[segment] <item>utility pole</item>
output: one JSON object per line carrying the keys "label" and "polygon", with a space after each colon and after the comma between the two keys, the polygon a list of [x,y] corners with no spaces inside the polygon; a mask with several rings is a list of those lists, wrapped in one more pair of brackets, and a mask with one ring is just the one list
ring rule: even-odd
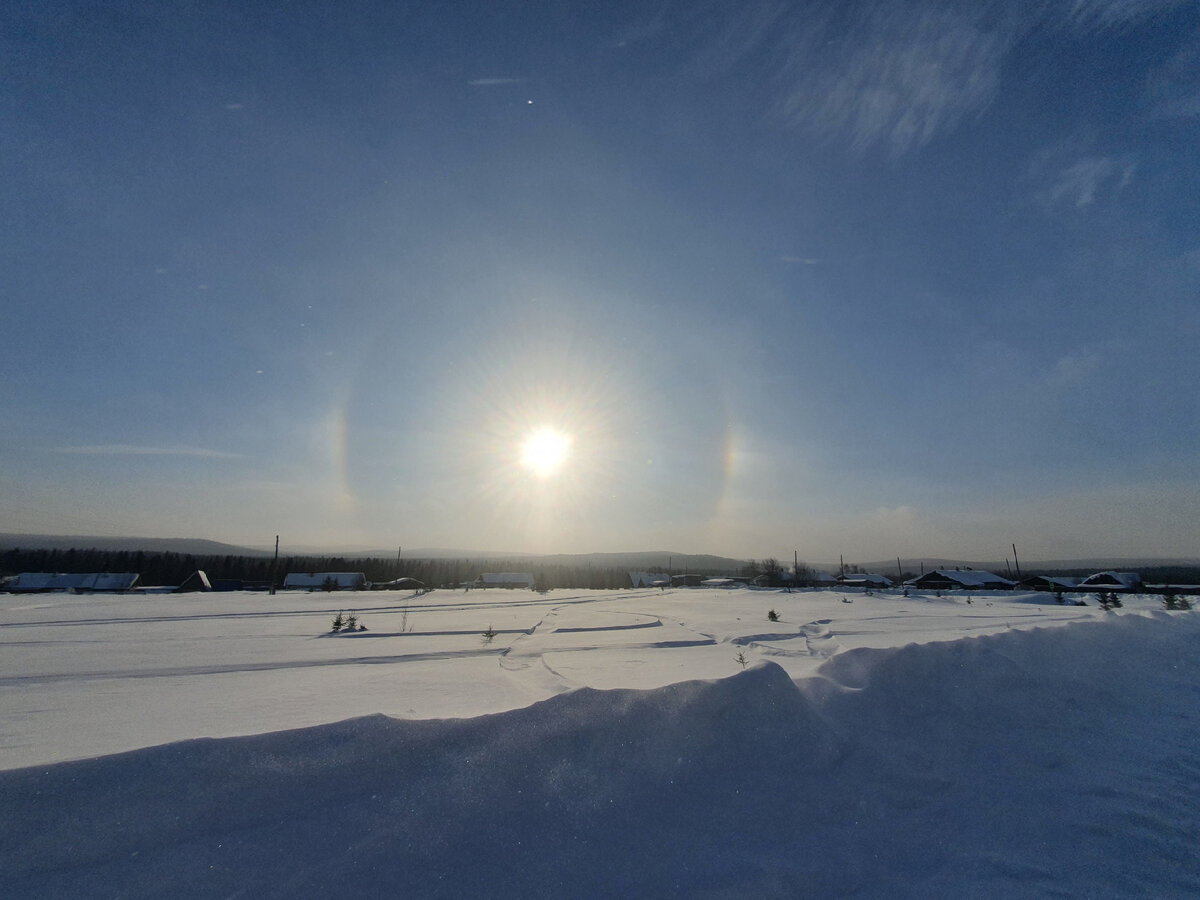
{"label": "utility pole", "polygon": [[275,547],[274,558],[271,570],[271,583],[269,593],[273,596],[276,592],[277,570],[279,546],[279,535],[276,535],[275,542]]}
{"label": "utility pole", "polygon": [[1019,561],[1016,548],[1015,543],[1013,543],[1012,547],[1017,576],[1017,579],[1020,580],[1021,576]]}
{"label": "utility pole", "polygon": [[402,576],[401,563],[401,557],[402,547],[398,545],[397,560],[397,568],[396,577],[399,578]]}

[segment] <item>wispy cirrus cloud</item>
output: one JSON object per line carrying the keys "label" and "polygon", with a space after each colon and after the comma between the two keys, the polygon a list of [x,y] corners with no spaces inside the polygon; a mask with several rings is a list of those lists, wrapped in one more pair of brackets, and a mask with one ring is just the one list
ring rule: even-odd
{"label": "wispy cirrus cloud", "polygon": [[100,445],[91,445],[69,446],[53,448],[53,452],[65,454],[102,456],[178,456],[226,459],[241,458],[241,454],[232,453],[205,448],[189,447],[152,446],[120,444],[104,444]]}
{"label": "wispy cirrus cloud", "polygon": [[1062,6],[1061,11],[1069,23],[1086,28],[1107,28],[1145,19],[1187,4],[1191,0],[1060,0]]}
{"label": "wispy cirrus cloud", "polygon": [[[880,0],[849,5],[817,2],[791,5],[777,0],[749,0],[726,9],[719,3],[702,4],[679,28],[666,29],[665,33],[691,32],[693,51],[688,74],[714,80],[736,72],[751,74],[763,88],[767,114],[824,141],[847,142],[856,153],[880,146],[896,157],[918,149],[987,109],[997,97],[1004,69],[1023,40],[1038,29],[1086,34],[1134,24],[1193,0],[1018,0],[1005,4],[920,0]],[[1190,109],[1191,94],[1181,101]]]}
{"label": "wispy cirrus cloud", "polygon": [[520,84],[528,82],[528,78],[522,77],[484,77],[469,80],[467,85],[481,87],[488,87]]}
{"label": "wispy cirrus cloud", "polygon": [[776,102],[775,112],[787,122],[822,135],[846,137],[857,153],[879,144],[900,155],[929,143],[936,135],[954,128],[963,118],[978,112],[991,103],[997,89],[1003,59],[1010,46],[1012,35],[986,22],[981,15],[970,10],[923,8],[910,4],[876,5],[860,27],[829,41],[815,55],[825,63],[813,69],[814,49],[807,41],[791,46],[785,66],[789,86]]}
{"label": "wispy cirrus cloud", "polygon": [[1136,162],[1131,156],[1088,156],[1064,162],[1058,153],[1051,152],[1040,155],[1030,166],[1030,176],[1035,186],[1035,199],[1048,209],[1064,205],[1082,208],[1091,205],[1103,194],[1117,195],[1130,184],[1136,171]]}

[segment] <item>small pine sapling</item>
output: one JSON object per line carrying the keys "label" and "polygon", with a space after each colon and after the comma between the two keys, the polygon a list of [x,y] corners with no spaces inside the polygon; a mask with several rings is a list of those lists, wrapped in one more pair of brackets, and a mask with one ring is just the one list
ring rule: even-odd
{"label": "small pine sapling", "polygon": [[1191,604],[1186,598],[1181,596],[1176,591],[1167,591],[1163,596],[1163,602],[1165,610],[1191,610]]}
{"label": "small pine sapling", "polygon": [[357,629],[358,618],[355,613],[350,613],[346,619],[346,630],[351,631],[356,631]]}
{"label": "small pine sapling", "polygon": [[342,630],[346,626],[346,621],[341,611],[339,611],[332,621],[332,632],[336,633]]}
{"label": "small pine sapling", "polygon": [[735,661],[744,669],[747,665],[749,661],[745,655],[743,651],[739,651],[739,652],[735,657]]}
{"label": "small pine sapling", "polygon": [[492,643],[497,634],[492,625],[489,624],[486,630],[481,635],[483,643],[488,644]]}
{"label": "small pine sapling", "polygon": [[773,608],[768,611],[767,616],[768,620],[772,622],[778,622],[780,617],[776,610],[775,611]]}

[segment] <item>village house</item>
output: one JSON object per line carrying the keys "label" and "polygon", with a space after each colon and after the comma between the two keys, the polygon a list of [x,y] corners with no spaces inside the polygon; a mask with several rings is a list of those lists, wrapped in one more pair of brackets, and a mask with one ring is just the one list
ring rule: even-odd
{"label": "village house", "polygon": [[1083,589],[1099,589],[1107,591],[1136,592],[1142,588],[1142,577],[1137,573],[1106,571],[1088,576],[1079,583],[1078,588]]}
{"label": "village house", "polygon": [[1015,586],[1015,582],[993,573],[981,570],[942,570],[938,569],[924,574],[905,583],[909,587],[924,590],[1009,590]]}

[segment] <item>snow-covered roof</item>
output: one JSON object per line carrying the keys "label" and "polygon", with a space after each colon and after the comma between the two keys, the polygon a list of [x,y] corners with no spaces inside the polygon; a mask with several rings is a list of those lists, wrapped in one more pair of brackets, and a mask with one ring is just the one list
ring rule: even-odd
{"label": "snow-covered roof", "polygon": [[90,591],[120,591],[133,589],[141,577],[136,573],[22,573],[7,587],[15,591],[65,591],[69,590]]}
{"label": "snow-covered roof", "polygon": [[1015,582],[990,572],[982,570],[943,570],[937,569],[909,581],[908,584],[915,584],[934,575],[939,575],[964,587],[971,588],[981,588],[993,585],[1013,586]]}
{"label": "snow-covered roof", "polygon": [[1135,588],[1142,584],[1142,578],[1136,573],[1105,571],[1088,576],[1080,582],[1078,586],[1117,586],[1129,588]]}
{"label": "snow-covered roof", "polygon": [[669,585],[670,579],[668,575],[661,573],[654,573],[630,571],[629,575],[633,587],[648,587],[661,585]]}
{"label": "snow-covered roof", "polygon": [[82,590],[107,591],[115,591],[128,590],[134,587],[140,579],[139,573],[99,573],[94,575],[90,575],[77,589]]}
{"label": "snow-covered roof", "polygon": [[84,576],[76,574],[50,573],[20,573],[10,585],[14,590],[68,590],[74,588]]}
{"label": "snow-covered roof", "polygon": [[883,587],[888,587],[892,585],[892,581],[885,576],[880,574],[858,573],[841,576],[838,580],[843,584],[850,584],[861,585],[865,584]]}

